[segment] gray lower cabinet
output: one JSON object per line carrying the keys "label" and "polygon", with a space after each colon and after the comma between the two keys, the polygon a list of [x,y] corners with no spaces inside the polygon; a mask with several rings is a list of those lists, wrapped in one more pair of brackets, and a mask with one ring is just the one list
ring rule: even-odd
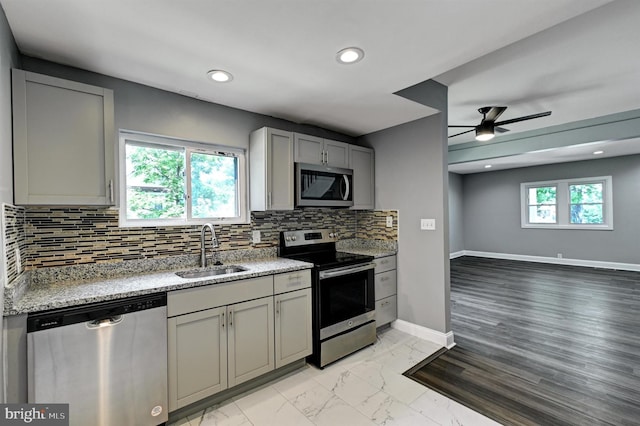
{"label": "gray lower cabinet", "polygon": [[274,275],[275,327],[275,363],[278,368],[305,357],[312,353],[312,344],[311,277],[309,269],[295,272]]}
{"label": "gray lower cabinet", "polygon": [[225,323],[226,307],[221,307],[170,318],[168,323],[169,394],[169,410],[172,411],[228,388],[227,375],[227,335]]}
{"label": "gray lower cabinet", "polygon": [[228,385],[231,387],[259,376],[270,371],[275,368],[274,351],[274,304],[273,297],[262,298],[232,305],[227,307],[228,341]]}
{"label": "gray lower cabinet", "polygon": [[168,320],[169,410],[173,411],[204,398],[275,369],[273,275],[226,283],[169,292],[167,300]]}
{"label": "gray lower cabinet", "polygon": [[111,90],[34,73],[12,69],[14,186],[14,200],[16,205],[91,205],[104,206],[113,205],[115,201],[114,166],[115,153],[113,92]]}
{"label": "gray lower cabinet", "polygon": [[376,328],[387,324],[397,319],[397,293],[396,256],[394,255],[375,259],[375,293],[376,301],[375,305],[376,311]]}
{"label": "gray lower cabinet", "polygon": [[170,292],[167,299],[168,320],[169,410],[173,411],[264,374],[305,357],[312,353],[311,300],[311,277],[309,269],[286,273]]}

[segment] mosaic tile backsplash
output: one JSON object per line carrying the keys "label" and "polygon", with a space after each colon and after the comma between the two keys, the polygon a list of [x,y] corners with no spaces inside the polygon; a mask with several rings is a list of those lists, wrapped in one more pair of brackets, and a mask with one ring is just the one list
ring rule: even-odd
{"label": "mosaic tile backsplash", "polygon": [[20,251],[21,263],[24,267],[25,263],[25,257],[27,250],[27,244],[25,226],[25,209],[7,204],[3,204],[3,212],[4,238],[6,262],[7,280],[7,285],[17,278],[19,274],[16,267],[17,261],[16,257],[17,249]]}
{"label": "mosaic tile backsplash", "polygon": [[[118,227],[118,209],[76,208],[25,208],[5,205],[5,241],[7,257],[8,283],[17,277],[16,269],[15,248],[20,247],[23,266],[25,270],[47,267],[146,259],[189,254],[198,254],[200,249],[200,226]],[[354,239],[397,240],[398,211],[358,211],[343,209],[312,209],[308,208],[290,211],[252,212],[250,224],[214,226],[220,243],[220,250],[233,250],[277,247],[279,243],[279,232],[286,230],[324,228],[332,229],[339,233],[341,239]],[[261,243],[252,244],[251,237],[253,230],[261,230]],[[385,227],[386,216],[393,216],[393,228]]]}

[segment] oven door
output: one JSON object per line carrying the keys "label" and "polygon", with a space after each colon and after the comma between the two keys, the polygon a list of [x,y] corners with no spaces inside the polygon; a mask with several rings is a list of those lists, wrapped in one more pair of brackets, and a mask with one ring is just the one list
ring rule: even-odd
{"label": "oven door", "polygon": [[296,163],[296,206],[303,206],[349,207],[353,205],[353,192],[352,177],[353,171],[349,169],[336,168],[310,164],[300,163]]}
{"label": "oven door", "polygon": [[368,263],[332,269],[319,272],[318,289],[320,341],[371,321],[375,320],[374,263]]}

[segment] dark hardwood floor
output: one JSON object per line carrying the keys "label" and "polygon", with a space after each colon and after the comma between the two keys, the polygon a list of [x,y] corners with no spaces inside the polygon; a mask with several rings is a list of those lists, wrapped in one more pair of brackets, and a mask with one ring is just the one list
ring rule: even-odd
{"label": "dark hardwood floor", "polygon": [[457,346],[415,372],[413,378],[507,425],[640,425],[640,273],[469,257],[451,260],[452,325]]}

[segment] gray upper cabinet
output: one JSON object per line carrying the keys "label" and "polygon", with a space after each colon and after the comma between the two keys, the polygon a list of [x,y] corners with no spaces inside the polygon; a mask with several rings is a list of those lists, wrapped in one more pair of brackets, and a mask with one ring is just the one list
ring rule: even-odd
{"label": "gray upper cabinet", "polygon": [[350,161],[349,168],[353,169],[353,194],[354,204],[351,209],[374,209],[375,180],[374,157],[374,153],[373,149],[353,145],[349,145],[349,157]]}
{"label": "gray upper cabinet", "polygon": [[113,94],[111,90],[24,71],[12,69],[13,98],[14,164],[15,205],[81,205],[104,206],[113,205],[115,200],[114,175],[114,117]]}
{"label": "gray upper cabinet", "polygon": [[304,134],[294,133],[294,161],[297,162],[324,165],[333,167],[348,168],[349,164],[349,144],[342,142],[330,140]]}
{"label": "gray upper cabinet", "polygon": [[293,133],[264,127],[251,133],[249,150],[250,160],[250,211],[285,210],[292,210],[294,205]]}

